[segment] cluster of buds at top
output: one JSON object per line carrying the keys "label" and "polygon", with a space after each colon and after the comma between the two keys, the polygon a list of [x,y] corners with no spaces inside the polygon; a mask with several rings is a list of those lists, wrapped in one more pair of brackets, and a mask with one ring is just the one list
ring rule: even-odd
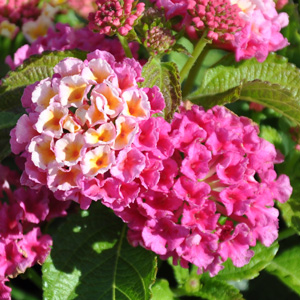
{"label": "cluster of buds at top", "polygon": [[136,3],[139,1],[130,0],[126,0],[122,1],[114,0],[107,1],[103,0],[97,0],[96,3],[98,6],[98,10],[94,13],[90,13],[89,18],[90,23],[89,24],[90,29],[104,34],[111,35],[118,33],[125,36],[131,31],[137,20],[142,14],[144,10],[145,4],[143,3]]}
{"label": "cluster of buds at top", "polygon": [[154,8],[150,8],[146,10],[142,19],[142,28],[141,33],[143,37],[142,41],[144,45],[151,54],[156,55],[160,53],[165,53],[171,50],[176,42],[175,36],[173,34],[171,28],[171,23],[166,20],[162,12]]}
{"label": "cluster of buds at top", "polygon": [[233,4],[233,6],[229,0],[213,0],[215,1],[207,0],[191,0],[188,4],[188,11],[192,17],[192,23],[194,26],[187,32],[193,37],[198,37],[197,31],[203,32],[201,31],[208,30],[207,37],[213,40],[224,41],[234,40],[234,34],[239,30],[245,25],[245,21],[238,14],[242,11],[237,4]]}

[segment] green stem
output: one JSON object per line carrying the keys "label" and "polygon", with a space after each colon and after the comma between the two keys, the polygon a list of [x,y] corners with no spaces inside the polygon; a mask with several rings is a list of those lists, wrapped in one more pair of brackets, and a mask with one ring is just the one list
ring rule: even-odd
{"label": "green stem", "polygon": [[195,63],[188,75],[188,77],[183,88],[182,94],[183,98],[183,99],[189,94],[193,87],[195,82],[195,79],[202,64],[209,50],[210,49],[206,47],[198,57],[198,58]]}
{"label": "green stem", "polygon": [[123,36],[119,34],[117,34],[117,35],[122,46],[124,50],[126,56],[130,58],[134,57],[133,56],[131,51],[129,47],[129,45],[127,39]]}
{"label": "green stem", "polygon": [[206,32],[204,32],[201,38],[196,45],[193,52],[191,58],[190,56],[186,63],[183,67],[180,73],[180,78],[181,84],[189,72],[191,68],[194,64],[203,50],[206,45],[206,44],[210,41],[206,40]]}
{"label": "green stem", "polygon": [[292,236],[296,234],[296,231],[292,228],[288,228],[279,233],[278,241],[281,241]]}

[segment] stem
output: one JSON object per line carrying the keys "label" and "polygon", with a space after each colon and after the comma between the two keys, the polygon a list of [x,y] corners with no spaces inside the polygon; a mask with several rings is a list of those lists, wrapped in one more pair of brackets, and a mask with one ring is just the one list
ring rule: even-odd
{"label": "stem", "polygon": [[127,39],[123,36],[117,33],[117,35],[122,46],[124,50],[126,56],[130,58],[134,57],[133,56],[131,51],[129,47],[129,45]]}
{"label": "stem", "polygon": [[288,228],[284,230],[280,233],[279,234],[278,241],[281,241],[292,236],[296,234],[296,231],[292,228]]}
{"label": "stem", "polygon": [[205,39],[207,32],[204,32],[201,38],[196,45],[193,52],[191,58],[190,56],[186,63],[182,69],[180,73],[180,82],[182,83],[186,76],[189,72],[191,68],[199,56],[206,45],[209,41]]}
{"label": "stem", "polygon": [[195,82],[195,79],[202,64],[209,50],[209,48],[205,48],[199,56],[191,70],[188,75],[188,77],[183,88],[182,94],[183,98],[183,99],[189,94],[193,87]]}

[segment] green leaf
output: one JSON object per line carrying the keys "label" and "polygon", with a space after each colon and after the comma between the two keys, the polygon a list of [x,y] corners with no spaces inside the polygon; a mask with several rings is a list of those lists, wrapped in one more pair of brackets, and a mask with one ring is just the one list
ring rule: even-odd
{"label": "green leaf", "polygon": [[293,193],[291,197],[287,202],[283,203],[277,203],[280,209],[282,214],[281,214],[288,227],[292,227],[300,236],[300,189],[299,185],[297,180],[297,182],[293,182]]}
{"label": "green leaf", "polygon": [[298,245],[284,251],[280,255],[276,256],[274,260],[270,263],[266,269],[268,272],[274,275],[279,278],[282,282],[288,286],[293,290],[300,296],[300,245]]}
{"label": "green leaf", "polygon": [[15,114],[11,112],[1,112],[0,110],[0,130],[6,128],[11,128],[16,125],[17,122],[21,115],[22,114]]}
{"label": "green leaf", "polygon": [[168,281],[164,279],[160,279],[159,281],[158,279],[152,288],[152,291],[153,295],[151,299],[154,300],[174,300],[178,298],[174,298],[173,292],[171,290],[169,286],[169,282]]}
{"label": "green leaf", "polygon": [[27,60],[18,68],[14,71],[9,72],[6,78],[2,79],[2,84],[0,87],[0,111],[16,109],[20,105],[20,100],[23,93],[24,88],[29,85],[48,77],[51,77],[53,74],[53,67],[60,61],[67,57],[76,57],[82,59],[86,58],[86,53],[82,51],[76,50],[66,50],[68,51],[63,51],[45,52],[41,55],[36,55],[31,57]]}
{"label": "green leaf", "polygon": [[206,273],[207,274],[203,274],[200,278],[200,282],[201,286],[199,291],[192,294],[193,296],[197,296],[205,299],[212,300],[242,300],[244,299],[241,293],[236,288],[224,281],[219,280],[215,277],[211,277]]}
{"label": "green leaf", "polygon": [[128,244],[125,231],[126,226],[109,210],[100,203],[96,203],[88,211],[84,211],[79,215],[69,216],[68,220],[57,229],[53,236],[53,248],[50,256],[43,266],[43,281],[44,299],[91,299],[146,300],[150,299],[150,288],[154,281],[156,273],[156,258],[154,254],[140,247],[134,248]]}
{"label": "green leaf", "polygon": [[159,60],[154,58],[150,58],[146,65],[143,68],[142,75],[146,80],[142,83],[142,87],[151,87],[155,86],[155,85],[159,87],[164,97],[166,106],[164,110],[164,118],[169,122],[172,118],[174,113],[182,100],[181,89],[179,81],[179,73],[176,64],[172,62],[162,62]]}
{"label": "green leaf", "polygon": [[206,71],[201,86],[192,94],[187,98],[192,102],[202,105],[207,108],[211,107],[217,104],[222,105],[226,103],[234,102],[238,99],[255,102],[271,108],[283,115],[300,124],[300,71],[293,65],[288,63],[286,59],[271,52],[266,60],[262,63],[257,62],[256,59],[252,59],[239,62],[235,62],[233,55],[228,55],[216,65]]}
{"label": "green leaf", "polygon": [[266,247],[258,243],[253,249],[255,253],[248,264],[240,268],[238,268],[233,265],[231,260],[227,260],[224,264],[224,269],[219,272],[215,278],[219,280],[235,280],[252,279],[258,276],[260,271],[264,269],[273,259],[277,252],[279,247],[277,242],[271,245],[270,247]]}

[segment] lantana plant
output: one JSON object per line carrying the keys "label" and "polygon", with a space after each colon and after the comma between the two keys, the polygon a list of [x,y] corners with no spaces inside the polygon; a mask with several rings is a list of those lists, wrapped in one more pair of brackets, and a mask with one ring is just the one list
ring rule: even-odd
{"label": "lantana plant", "polygon": [[300,295],[300,203],[298,198],[300,173],[300,67],[299,10],[292,1],[255,0],[139,0],[80,1],[62,0],[40,1],[36,0],[0,1],[0,200],[0,299],[128,299],[132,300],[165,299],[298,299]]}

